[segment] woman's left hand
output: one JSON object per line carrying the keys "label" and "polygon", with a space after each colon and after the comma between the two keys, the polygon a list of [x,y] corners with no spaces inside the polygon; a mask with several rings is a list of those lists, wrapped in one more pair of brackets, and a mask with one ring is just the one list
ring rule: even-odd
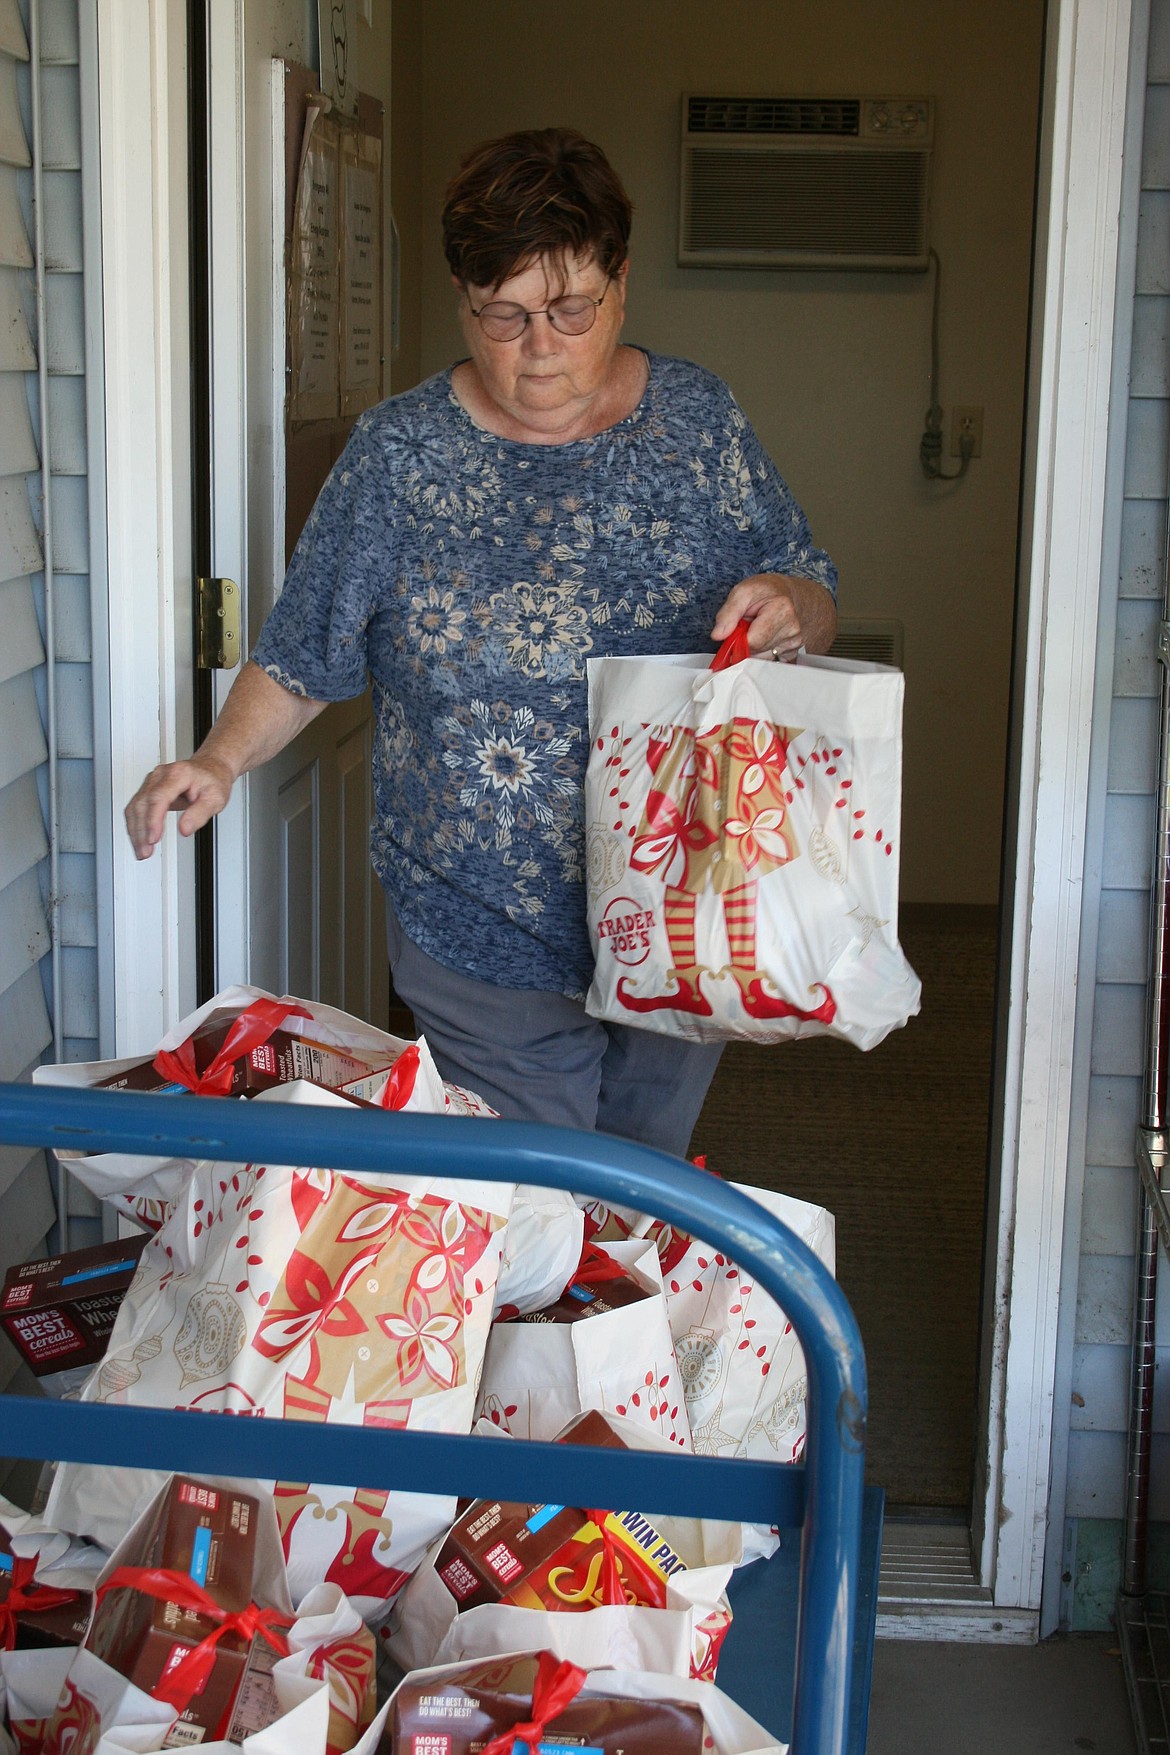
{"label": "woman's left hand", "polygon": [[720,644],[742,620],[750,621],[749,645],[753,655],[791,661],[802,648],[813,653],[827,652],[836,633],[836,609],[831,593],[817,581],[803,577],[764,573],[750,576],[733,587],[718,612],[710,637]]}

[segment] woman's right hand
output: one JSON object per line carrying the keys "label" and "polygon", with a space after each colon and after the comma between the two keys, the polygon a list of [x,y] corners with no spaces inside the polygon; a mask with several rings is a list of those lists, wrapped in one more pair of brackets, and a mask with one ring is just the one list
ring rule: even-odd
{"label": "woman's right hand", "polygon": [[227,806],[236,779],[276,755],[324,710],[326,703],[286,688],[250,660],[240,669],[217,720],[196,752],[188,760],[162,765],[151,771],[125,809],[126,827],[139,860],[148,859],[162,836],[168,812],[181,811],[177,828],[185,838],[193,834]]}
{"label": "woman's right hand", "polygon": [[149,858],[162,836],[166,818],[170,811],[181,811],[178,823],[179,833],[188,838],[225,808],[232,791],[234,776],[226,763],[213,755],[201,752],[187,760],[155,767],[146,778],[125,809],[127,831],[139,861]]}

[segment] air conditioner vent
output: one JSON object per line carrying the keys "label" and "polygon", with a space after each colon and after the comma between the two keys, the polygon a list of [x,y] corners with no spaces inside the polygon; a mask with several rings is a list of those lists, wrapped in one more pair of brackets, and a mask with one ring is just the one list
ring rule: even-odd
{"label": "air conditioner vent", "polygon": [[859,133],[861,106],[857,99],[838,100],[823,98],[738,98],[691,96],[687,105],[687,129],[692,134],[719,134],[736,133],[855,136]]}
{"label": "air conditioner vent", "polygon": [[787,254],[913,258],[920,249],[926,168],[922,155],[871,153],[861,158],[834,152],[788,152],[781,158],[758,152],[705,151],[701,146],[690,155],[691,196],[684,239],[685,250],[781,257]]}
{"label": "air conditioner vent", "polygon": [[884,664],[901,669],[903,664],[904,625],[899,619],[855,619],[839,621],[830,656],[837,658]]}
{"label": "air conditioner vent", "polygon": [[925,269],[930,258],[927,227],[933,107],[928,99],[729,98],[686,96],[683,109],[678,260],[682,266],[850,269]]}

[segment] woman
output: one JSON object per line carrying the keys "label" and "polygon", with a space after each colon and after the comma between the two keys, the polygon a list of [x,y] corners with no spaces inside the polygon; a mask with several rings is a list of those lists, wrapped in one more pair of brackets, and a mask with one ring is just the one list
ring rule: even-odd
{"label": "woman", "polygon": [[311,513],[280,597],[213,730],[191,760],[154,770],[126,810],[138,856],[148,857],[172,808],[187,836],[224,807],[235,779],[279,751],[329,702],[359,695],[371,679],[375,714],[373,863],[386,890],[392,977],[446,1077],[477,1089],[507,1116],[606,1130],[684,1155],[720,1050],[588,1019],[581,1003],[592,969],[584,906],[582,784],[587,755],[586,658],[591,655],[696,651],[750,619],[752,650],[781,659],[829,648],[835,628],[835,571],[725,385],[701,368],[622,344],[631,204],[602,152],[571,129],[542,129],[488,142],[470,154],[447,191],[443,234],[469,357],[363,416]]}

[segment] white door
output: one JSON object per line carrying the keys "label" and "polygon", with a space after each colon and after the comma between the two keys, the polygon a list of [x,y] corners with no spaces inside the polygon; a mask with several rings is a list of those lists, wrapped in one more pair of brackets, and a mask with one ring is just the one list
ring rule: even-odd
{"label": "white door", "polygon": [[[274,54],[308,57],[307,9],[276,0],[208,0],[209,209],[210,245],[212,552],[214,573],[236,579],[243,593],[247,650],[280,586],[284,568],[284,163],[283,78]],[[275,760],[246,779],[216,828],[216,984],[247,978],[262,987],[326,1001],[383,1024],[389,1004],[382,893],[370,870],[367,849],[371,808],[371,722],[365,699],[331,707]],[[216,676],[216,705],[221,705],[234,673]]]}

